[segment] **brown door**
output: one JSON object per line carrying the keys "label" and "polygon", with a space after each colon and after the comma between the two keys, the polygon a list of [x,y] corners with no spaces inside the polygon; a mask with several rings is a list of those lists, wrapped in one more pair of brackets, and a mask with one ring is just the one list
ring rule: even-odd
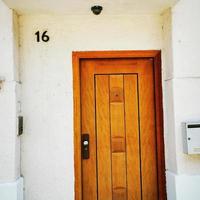
{"label": "brown door", "polygon": [[81,143],[82,148],[81,163],[81,168],[82,200],[156,200],[163,199],[159,194],[159,166],[157,156],[156,116],[155,103],[155,86],[154,67],[153,59],[149,58],[127,59],[122,58],[120,59],[86,59],[81,61],[80,65],[81,119]]}

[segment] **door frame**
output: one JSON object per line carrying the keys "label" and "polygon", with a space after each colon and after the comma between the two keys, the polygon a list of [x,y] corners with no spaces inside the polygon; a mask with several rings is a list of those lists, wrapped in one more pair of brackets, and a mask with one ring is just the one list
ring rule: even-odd
{"label": "door frame", "polygon": [[74,110],[73,115],[74,113],[74,159],[75,181],[74,187],[75,189],[75,200],[82,200],[82,181],[81,158],[81,98],[80,94],[81,90],[80,86],[81,82],[80,77],[81,77],[80,70],[80,66],[81,67],[80,63],[82,59],[89,59],[120,58],[153,58],[154,83],[155,110],[156,135],[157,151],[158,178],[159,196],[159,200],[166,200],[166,189],[165,166],[164,141],[163,115],[162,90],[162,80],[161,57],[161,50],[140,50],[138,51],[80,51],[72,52],[73,74],[73,92]]}

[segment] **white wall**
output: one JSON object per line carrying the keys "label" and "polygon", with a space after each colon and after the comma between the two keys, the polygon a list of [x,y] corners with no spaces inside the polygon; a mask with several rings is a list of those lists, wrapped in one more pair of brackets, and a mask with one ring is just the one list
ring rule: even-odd
{"label": "white wall", "polygon": [[17,117],[19,113],[18,107],[19,95],[18,97],[19,88],[18,75],[17,71],[18,65],[18,61],[17,57],[18,48],[17,15],[11,10],[0,0],[0,66],[0,79],[4,80],[0,87],[1,87],[0,92],[0,199],[5,200],[22,200],[23,196],[23,181],[20,177],[20,140],[17,134]]}
{"label": "white wall", "polygon": [[[111,16],[103,14],[99,16],[90,15],[70,16],[59,16],[29,15],[20,17],[20,26],[21,48],[20,53],[22,81],[22,107],[25,120],[24,134],[22,137],[22,146],[21,150],[22,158],[22,173],[25,178],[25,196],[26,200],[73,200],[74,194],[73,136],[73,112],[72,79],[72,51],[81,50],[117,50],[158,49],[162,49],[162,22],[160,16],[152,15]],[[47,30],[51,40],[47,43],[37,43],[34,33],[39,30]]]}
{"label": "white wall", "polygon": [[174,123],[174,95],[173,84],[171,80],[171,74],[173,74],[173,59],[172,38],[172,18],[171,9],[169,9],[164,12],[162,16],[163,20],[163,24],[162,28],[163,32],[163,45],[162,52],[163,72],[163,91],[164,119],[164,128],[165,136],[164,134],[165,144],[165,151],[166,169],[170,171],[176,172],[177,168],[176,153],[176,140],[174,132],[175,132]]}
{"label": "white wall", "polygon": [[[0,2],[0,25],[1,23],[0,39],[1,43],[0,48],[1,57],[0,62],[0,68],[1,72],[7,79],[12,80],[13,80],[15,76],[13,68],[13,49],[12,51],[13,43],[13,19],[12,21],[13,16],[13,12],[1,1]],[[7,65],[7,67],[4,66]]]}
{"label": "white wall", "polygon": [[0,182],[8,181],[12,181],[16,179],[19,175],[19,149],[18,147],[19,143],[19,139],[17,138],[16,125],[16,120],[17,112],[16,101],[17,74],[15,70],[16,66],[14,56],[14,47],[15,43],[14,30],[13,18],[14,16],[12,11],[6,7],[4,3],[0,0],[0,25],[1,29],[0,34],[0,76],[6,81],[2,84],[2,88],[0,91],[0,114],[1,112],[0,119],[0,134],[1,138],[0,143]]}
{"label": "white wall", "polygon": [[200,18],[200,0],[192,0],[192,2],[188,0],[181,0],[173,9],[173,38],[174,60],[174,74],[172,75],[174,79],[174,90],[175,119],[175,129],[177,137],[177,152],[179,152],[177,158],[178,173],[195,174],[200,174],[200,156],[187,156],[182,153],[182,147],[181,128],[180,123],[186,121],[200,121],[200,108],[199,104],[200,100],[200,68],[199,64],[200,52],[200,36],[200,23],[198,22]]}
{"label": "white wall", "polygon": [[[23,180],[20,176],[20,140],[17,134],[17,117],[20,113],[19,78],[22,82],[22,107],[25,120],[24,134],[22,138],[21,155],[21,170],[25,178],[25,200],[32,200],[67,200],[73,200],[74,194],[73,135],[72,58],[72,51],[81,50],[113,50],[162,49],[163,74],[164,112],[166,165],[167,173],[167,191],[169,200],[198,200],[200,195],[199,184],[200,186],[200,156],[189,156],[182,153],[182,144],[181,121],[200,121],[200,69],[198,59],[200,55],[200,26],[198,22],[200,18],[200,0],[180,0],[178,4],[165,12],[162,17],[155,15],[134,15],[120,16],[103,14],[99,16],[89,15],[70,16],[46,15],[24,15],[19,18],[20,34],[18,36],[18,16],[9,9],[0,0],[0,76],[5,78],[0,94],[0,138],[0,199],[17,200],[22,199]],[[51,40],[47,43],[37,43],[35,34],[38,30],[42,32],[47,30]],[[20,37],[20,71],[18,64],[18,41]]]}
{"label": "white wall", "polygon": [[190,121],[200,121],[200,108],[199,104],[200,100],[200,69],[199,65],[200,49],[200,37],[199,39],[200,31],[200,25],[199,21],[200,17],[200,0],[180,0],[172,9],[171,18],[166,12],[164,16],[164,29],[169,25],[169,19],[171,22],[171,29],[169,32],[165,31],[164,35],[167,39],[167,43],[164,43],[165,48],[172,54],[167,56],[168,66],[166,66],[169,70],[167,73],[167,77],[165,81],[167,86],[166,92],[168,95],[166,98],[167,105],[166,114],[166,123],[168,120],[167,129],[168,129],[166,133],[170,138],[169,146],[171,147],[171,157],[168,159],[172,162],[168,162],[167,169],[168,193],[168,199],[187,200],[198,200],[200,196],[200,192],[199,188],[200,182],[200,156],[196,155],[194,156],[183,154],[182,134],[181,127],[181,122]]}

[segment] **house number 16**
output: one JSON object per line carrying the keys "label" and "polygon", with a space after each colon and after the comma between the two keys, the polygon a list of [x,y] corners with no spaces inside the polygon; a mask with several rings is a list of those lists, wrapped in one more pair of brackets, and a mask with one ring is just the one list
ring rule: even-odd
{"label": "house number 16", "polygon": [[44,31],[41,35],[40,31],[38,31],[35,33],[37,42],[42,42],[40,41],[47,42],[51,39],[50,38],[47,34],[47,31]]}

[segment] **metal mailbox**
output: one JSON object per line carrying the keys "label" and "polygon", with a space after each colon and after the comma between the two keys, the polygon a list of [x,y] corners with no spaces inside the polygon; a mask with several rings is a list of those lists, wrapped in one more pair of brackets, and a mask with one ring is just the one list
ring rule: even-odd
{"label": "metal mailbox", "polygon": [[200,154],[200,122],[186,122],[182,124],[183,126],[183,152],[187,154]]}

